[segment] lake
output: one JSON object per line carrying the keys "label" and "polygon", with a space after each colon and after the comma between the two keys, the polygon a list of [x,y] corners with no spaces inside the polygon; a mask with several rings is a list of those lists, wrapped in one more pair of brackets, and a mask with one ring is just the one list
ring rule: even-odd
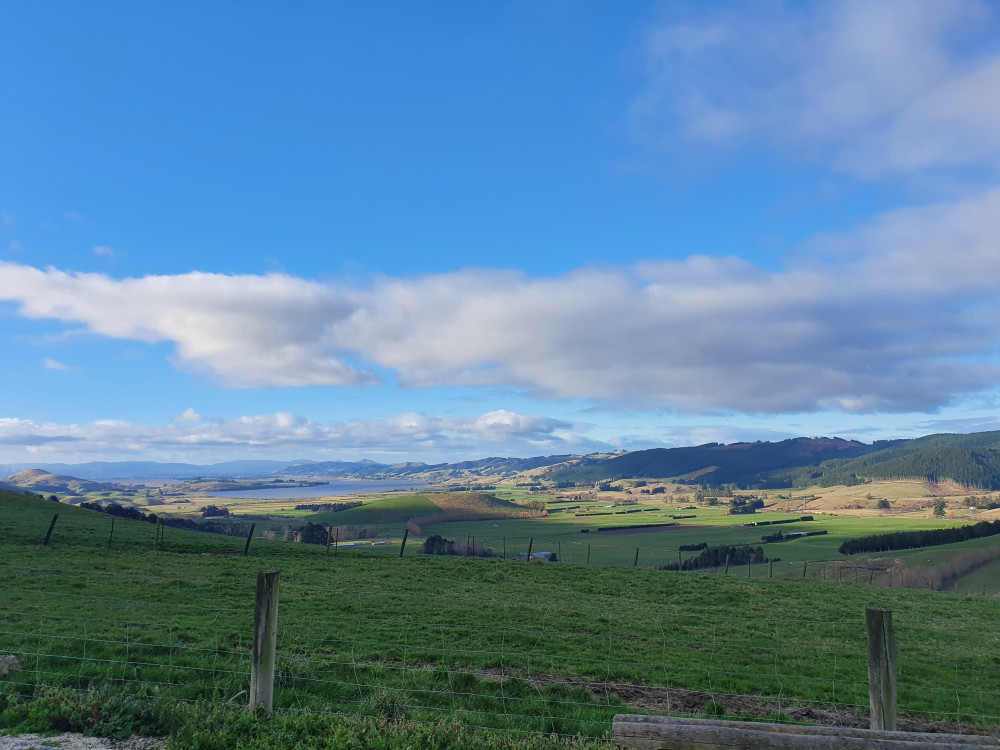
{"label": "lake", "polygon": [[278,487],[206,493],[209,497],[256,499],[309,499],[327,497],[334,497],[400,490],[411,490],[420,489],[427,485],[423,482],[396,480],[330,480],[327,484],[305,487]]}

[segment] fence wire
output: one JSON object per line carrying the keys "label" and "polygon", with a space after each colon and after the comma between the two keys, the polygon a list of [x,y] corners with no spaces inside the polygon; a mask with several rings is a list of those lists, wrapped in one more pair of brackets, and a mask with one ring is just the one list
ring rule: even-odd
{"label": "fence wire", "polygon": [[[837,726],[867,726],[868,702],[864,611],[846,611],[836,618],[811,618],[754,610],[752,596],[730,608],[694,601],[680,610],[642,600],[642,592],[596,592],[590,599],[568,602],[528,589],[487,599],[472,590],[436,590],[431,581],[422,592],[390,580],[354,586],[334,573],[307,581],[291,579],[280,595],[275,702],[276,711],[401,718],[419,722],[447,718],[490,731],[605,737],[616,713],[660,713],[683,716],[721,715],[815,722]],[[4,564],[0,564],[0,653],[13,660],[0,684],[2,694],[28,700],[50,685],[83,692],[107,689],[146,700],[244,702],[249,684],[254,588],[252,579],[137,574]],[[897,622],[900,728],[976,731],[1000,721],[1000,636],[941,613],[933,622]]]}

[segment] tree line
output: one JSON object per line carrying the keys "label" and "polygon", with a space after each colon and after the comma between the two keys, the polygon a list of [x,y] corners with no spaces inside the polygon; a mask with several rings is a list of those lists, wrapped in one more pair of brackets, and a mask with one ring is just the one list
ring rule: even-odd
{"label": "tree line", "polygon": [[841,554],[850,555],[867,552],[877,552],[909,549],[955,543],[1000,534],[1000,520],[995,521],[983,521],[975,524],[958,527],[918,531],[894,532],[873,535],[847,540],[838,548]]}

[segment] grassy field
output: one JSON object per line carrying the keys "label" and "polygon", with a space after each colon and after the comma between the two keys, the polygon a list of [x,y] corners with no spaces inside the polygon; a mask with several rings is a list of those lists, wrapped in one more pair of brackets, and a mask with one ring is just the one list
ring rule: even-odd
{"label": "grassy field", "polygon": [[[246,699],[254,581],[260,569],[281,569],[277,701],[281,719],[343,715],[370,722],[457,722],[464,732],[497,731],[508,740],[554,734],[604,737],[616,712],[667,711],[698,714],[713,700],[735,714],[798,716],[835,704],[846,715],[861,714],[867,703],[863,611],[869,604],[892,608],[900,649],[900,712],[922,722],[992,723],[1000,719],[1000,642],[995,627],[1000,605],[992,598],[807,581],[741,577],[475,559],[375,556],[341,550],[336,557],[310,545],[255,541],[249,557],[242,557],[242,540],[167,528],[164,550],[154,550],[152,525],[117,520],[113,544],[108,548],[109,517],[0,492],[0,652],[15,655],[22,667],[3,678],[0,726],[24,727],[49,721],[54,726],[78,724],[95,732],[169,731],[181,746],[225,747],[181,742],[202,711],[225,713]],[[55,511],[61,515],[48,548],[39,544]]]}

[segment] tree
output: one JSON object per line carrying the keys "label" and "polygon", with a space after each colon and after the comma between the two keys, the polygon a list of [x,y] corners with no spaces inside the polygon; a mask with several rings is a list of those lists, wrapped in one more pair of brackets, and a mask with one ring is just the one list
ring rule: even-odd
{"label": "tree", "polygon": [[891,508],[891,504],[888,500],[883,498],[878,500],[877,505],[878,509],[883,510],[887,510]]}
{"label": "tree", "polygon": [[944,499],[938,499],[935,503],[933,513],[936,516],[945,516],[945,511],[946,505]]}

